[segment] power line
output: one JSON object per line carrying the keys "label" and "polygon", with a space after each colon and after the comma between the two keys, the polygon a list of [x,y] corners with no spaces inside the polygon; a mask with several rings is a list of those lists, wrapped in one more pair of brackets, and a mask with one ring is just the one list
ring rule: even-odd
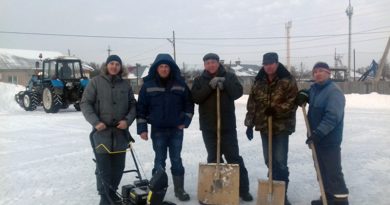
{"label": "power line", "polygon": [[[68,37],[91,38],[102,38],[121,39],[125,39],[148,40],[166,40],[166,37],[151,37],[129,36],[114,36],[96,35],[74,34],[50,33],[41,33],[29,32],[7,31],[0,31],[0,33],[6,34],[29,35],[49,36]],[[262,40],[273,39],[285,39],[287,36],[270,36],[266,37],[184,37],[176,38],[176,40],[259,40],[264,39]],[[307,38],[324,37],[328,37],[345,36],[350,35],[347,33],[343,33],[339,34],[332,34],[310,35],[303,35],[291,36],[291,38]],[[380,31],[376,32],[360,32],[352,33],[352,35],[363,35],[383,33],[390,33],[390,31]]]}

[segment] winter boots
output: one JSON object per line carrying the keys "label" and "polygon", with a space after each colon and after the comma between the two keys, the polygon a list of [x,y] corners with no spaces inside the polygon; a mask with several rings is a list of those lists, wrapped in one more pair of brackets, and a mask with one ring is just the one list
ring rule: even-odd
{"label": "winter boots", "polygon": [[181,201],[188,201],[190,200],[190,196],[185,192],[184,187],[184,176],[171,176],[173,177],[174,187],[175,196]]}
{"label": "winter boots", "polygon": [[[348,198],[348,197],[339,198],[330,196],[329,198],[327,195],[327,199],[328,205],[349,205]],[[320,199],[311,201],[311,205],[323,205],[321,198]]]}
{"label": "winter boots", "polygon": [[285,203],[283,204],[287,205],[291,205],[291,204],[288,199],[287,194],[285,197]]}
{"label": "winter boots", "polygon": [[248,192],[244,193],[240,193],[240,198],[244,201],[253,201],[253,199],[252,195]]}

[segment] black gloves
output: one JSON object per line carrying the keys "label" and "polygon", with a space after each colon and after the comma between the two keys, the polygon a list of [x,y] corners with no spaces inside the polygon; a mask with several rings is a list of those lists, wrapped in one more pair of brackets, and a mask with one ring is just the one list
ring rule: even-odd
{"label": "black gloves", "polygon": [[277,113],[276,112],[275,108],[271,107],[267,107],[264,112],[265,115],[268,116],[273,116]]}
{"label": "black gloves", "polygon": [[309,91],[304,89],[302,90],[300,90],[297,94],[295,101],[297,105],[301,106],[308,102],[309,100]]}
{"label": "black gloves", "polygon": [[306,144],[312,144],[310,143],[318,144],[320,142],[321,138],[313,132],[307,139],[306,142]]}
{"label": "black gloves", "polygon": [[253,127],[249,127],[248,125],[246,132],[246,135],[248,139],[248,140],[252,140],[253,138]]}
{"label": "black gloves", "polygon": [[218,87],[221,91],[222,90],[224,89],[223,83],[225,80],[225,78],[223,77],[215,77],[211,79],[209,83],[209,85],[212,89],[216,89],[218,85]]}

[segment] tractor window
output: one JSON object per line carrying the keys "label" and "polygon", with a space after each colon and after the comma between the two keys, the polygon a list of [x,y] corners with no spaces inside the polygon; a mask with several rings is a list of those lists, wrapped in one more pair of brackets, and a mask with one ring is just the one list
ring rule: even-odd
{"label": "tractor window", "polygon": [[72,62],[60,62],[58,67],[59,69],[59,78],[62,79],[69,79],[73,78],[73,66]]}
{"label": "tractor window", "polygon": [[57,78],[55,70],[56,68],[56,62],[54,61],[46,61],[45,63],[44,61],[43,67],[44,69],[43,74],[43,78],[47,79],[48,78],[56,79]]}
{"label": "tractor window", "polygon": [[80,62],[74,62],[73,65],[74,73],[74,77],[78,79],[80,79],[82,77],[81,72]]}
{"label": "tractor window", "polygon": [[49,65],[48,74],[49,78],[53,79],[57,79],[58,77],[56,73],[56,67],[57,63],[54,61],[50,61]]}

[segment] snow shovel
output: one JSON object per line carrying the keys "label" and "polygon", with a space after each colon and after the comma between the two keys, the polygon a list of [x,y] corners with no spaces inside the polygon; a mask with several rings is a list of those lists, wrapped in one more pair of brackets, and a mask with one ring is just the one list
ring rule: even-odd
{"label": "snow shovel", "polygon": [[[309,146],[312,151],[312,156],[314,161],[315,169],[317,174],[317,178],[319,183],[321,195],[322,203],[324,205],[328,205],[327,200],[324,189],[321,172],[320,171],[319,165],[316,152],[316,149],[313,143],[309,143]],[[307,130],[307,136],[309,137],[311,133],[311,129],[309,124],[306,112],[305,103],[303,106],[302,104],[302,109],[305,122]]]}
{"label": "snow shovel", "polygon": [[202,163],[199,164],[198,185],[198,199],[201,204],[226,205],[239,205],[239,164],[221,164],[220,161],[221,154],[220,147],[221,136],[220,101],[220,91],[217,86],[217,163],[210,163],[206,164]]}
{"label": "snow shovel", "polygon": [[273,180],[272,169],[273,165],[272,164],[272,118],[270,115],[268,118],[268,160],[269,158],[268,165],[269,168],[268,173],[268,180],[259,180],[258,187],[258,194],[257,205],[284,205],[285,201],[285,189],[286,191],[285,183],[286,182],[282,181]]}

